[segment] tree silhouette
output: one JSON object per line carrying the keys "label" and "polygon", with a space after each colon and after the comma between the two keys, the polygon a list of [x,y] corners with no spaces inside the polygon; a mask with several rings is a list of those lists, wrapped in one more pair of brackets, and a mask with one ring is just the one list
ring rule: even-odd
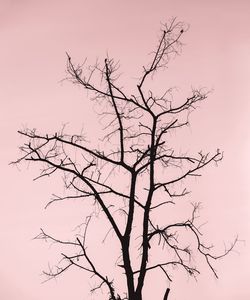
{"label": "tree silhouette", "polygon": [[[82,199],[84,205],[89,205],[100,210],[99,216],[106,218],[120,247],[121,255],[116,264],[126,278],[126,288],[121,292],[116,289],[116,279],[107,277],[105,270],[100,270],[88,250],[86,238],[90,222],[95,218],[94,214],[88,215],[81,232],[70,241],[58,239],[41,230],[37,238],[72,247],[74,254],[70,255],[62,254],[62,258],[57,266],[45,272],[48,279],[57,277],[72,267],[77,267],[97,278],[99,283],[92,291],[102,288],[106,289],[108,295],[107,299],[119,299],[142,300],[146,273],[153,271],[162,271],[168,282],[172,282],[174,269],[183,269],[189,276],[196,277],[200,272],[193,259],[193,255],[202,256],[216,278],[217,274],[213,266],[213,261],[222,257],[231,251],[237,241],[237,238],[222,254],[214,254],[211,246],[205,243],[196,220],[200,203],[193,203],[190,218],[176,222],[166,219],[164,224],[157,216],[164,211],[168,211],[173,204],[190,192],[185,188],[180,189],[180,183],[184,183],[187,178],[201,176],[202,169],[212,163],[217,164],[222,158],[222,153],[219,149],[213,154],[200,152],[195,155],[181,154],[168,143],[168,136],[173,132],[189,125],[189,113],[208,97],[208,92],[194,88],[188,97],[179,105],[172,98],[172,89],[167,89],[162,96],[155,95],[149,88],[150,83],[156,72],[166,68],[171,58],[179,54],[182,46],[181,37],[187,30],[184,24],[174,19],[162,26],[161,34],[156,49],[151,55],[151,62],[145,67],[132,95],[119,85],[119,65],[114,59],[107,57],[102,64],[98,62],[92,66],[74,64],[69,54],[67,54],[67,79],[89,91],[93,98],[101,108],[100,116],[105,124],[105,134],[98,148],[91,148],[83,135],[72,135],[65,133],[65,128],[53,134],[41,134],[33,129],[18,131],[28,141],[20,147],[22,154],[15,164],[25,161],[32,163],[38,162],[43,168],[37,179],[56,173],[63,173],[64,182],[68,192],[68,196],[56,196],[48,203],[47,207],[56,202],[72,199]],[[168,283],[162,299],[167,300],[170,290]],[[110,174],[116,174],[115,179]],[[174,211],[177,219],[178,212]]]}

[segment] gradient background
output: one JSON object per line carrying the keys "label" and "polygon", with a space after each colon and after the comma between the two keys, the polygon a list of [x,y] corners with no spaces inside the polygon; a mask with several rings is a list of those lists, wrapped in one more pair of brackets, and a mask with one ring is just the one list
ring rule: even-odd
{"label": "gradient background", "polygon": [[[108,53],[121,62],[124,82],[131,86],[135,83],[134,78],[140,76],[141,66],[149,60],[147,56],[156,44],[160,24],[173,16],[190,24],[190,30],[185,34],[183,54],[173,61],[158,85],[177,86],[184,92],[192,86],[204,86],[215,89],[208,100],[192,116],[192,128],[181,138],[182,149],[213,150],[219,147],[224,150],[225,158],[218,168],[208,168],[193,187],[192,200],[203,201],[202,220],[209,220],[204,230],[209,240],[213,240],[220,250],[237,234],[245,241],[238,244],[236,250],[216,265],[220,279],[217,281],[205,266],[197,283],[178,273],[172,286],[171,300],[210,299],[219,300],[250,300],[250,254],[249,237],[250,231],[249,176],[250,158],[249,122],[250,34],[250,2],[246,0],[174,1],[162,0],[147,1],[137,0],[118,1],[112,0],[99,1],[61,0],[0,0],[0,35],[1,39],[0,58],[0,116],[1,148],[0,163],[1,167],[0,238],[0,300],[89,299],[102,299],[101,295],[91,296],[88,291],[90,284],[83,272],[66,272],[60,279],[43,284],[40,274],[60,251],[41,242],[32,240],[41,227],[55,234],[72,233],[72,229],[79,221],[79,204],[53,206],[49,211],[43,209],[51,194],[59,189],[61,183],[54,176],[52,180],[31,181],[39,169],[23,167],[21,172],[7,164],[18,156],[17,146],[23,141],[15,131],[26,126],[40,129],[45,132],[53,132],[60,128],[62,123],[69,122],[69,130],[79,132],[84,123],[85,132],[94,135],[96,121],[89,101],[81,89],[68,83],[59,83],[65,76],[66,50],[78,63],[89,57],[90,64],[98,57],[102,59]],[[154,299],[149,290],[147,299]]]}

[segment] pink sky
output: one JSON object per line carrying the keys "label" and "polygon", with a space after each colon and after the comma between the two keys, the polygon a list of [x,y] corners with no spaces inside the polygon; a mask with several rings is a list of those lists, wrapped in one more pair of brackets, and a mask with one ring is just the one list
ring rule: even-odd
{"label": "pink sky", "polygon": [[[178,275],[172,289],[170,300],[217,300],[250,299],[250,250],[249,241],[250,231],[249,176],[250,158],[249,122],[250,35],[250,2],[246,0],[175,1],[161,0],[148,1],[138,0],[116,1],[52,0],[0,0],[0,34],[1,38],[0,73],[1,88],[0,92],[1,166],[1,171],[0,237],[1,241],[0,300],[89,299],[98,299],[88,293],[90,283],[82,272],[70,272],[54,281],[42,284],[41,271],[57,257],[57,249],[32,239],[42,227],[56,234],[66,232],[70,233],[80,220],[78,212],[80,208],[79,204],[53,206],[49,211],[42,209],[60,184],[60,179],[31,181],[39,169],[23,167],[20,172],[7,164],[18,156],[17,146],[23,142],[16,130],[26,126],[46,132],[53,132],[59,129],[63,123],[70,122],[69,129],[79,132],[84,124],[86,134],[94,135],[96,121],[89,101],[80,88],[59,81],[65,77],[66,50],[70,53],[76,62],[82,62],[87,56],[92,63],[98,57],[102,60],[108,51],[110,56],[120,60],[123,77],[131,87],[140,73],[142,65],[148,61],[148,55],[155,45],[160,24],[174,15],[191,26],[184,38],[185,45],[182,55],[171,62],[169,69],[160,77],[159,87],[166,83],[170,86],[178,86],[181,91],[186,91],[192,86],[205,86],[214,90],[207,101],[192,116],[192,126],[183,139],[182,150],[214,150],[218,147],[224,150],[224,159],[218,168],[208,168],[194,186],[191,200],[203,201],[202,220],[209,220],[205,230],[210,240],[215,241],[220,248],[234,238],[237,233],[244,242],[239,243],[236,250],[216,265],[220,279],[216,281],[206,267],[197,282]],[[147,299],[152,299],[149,292]]]}

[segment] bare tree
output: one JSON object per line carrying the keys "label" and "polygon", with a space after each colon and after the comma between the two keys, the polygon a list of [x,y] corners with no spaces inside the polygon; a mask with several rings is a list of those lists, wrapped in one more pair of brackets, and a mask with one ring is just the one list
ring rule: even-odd
{"label": "bare tree", "polygon": [[[208,97],[208,92],[196,89],[179,105],[172,98],[172,88],[168,89],[159,97],[148,88],[152,78],[159,70],[166,68],[172,58],[180,53],[182,46],[181,37],[186,31],[185,24],[174,20],[162,26],[161,34],[155,51],[151,55],[150,63],[144,67],[133,94],[129,94],[119,84],[119,63],[108,57],[101,63],[90,66],[74,64],[69,54],[67,54],[67,79],[89,91],[93,98],[101,108],[101,117],[104,121],[106,133],[98,149],[90,148],[83,135],[71,135],[65,133],[65,128],[54,134],[40,134],[35,130],[26,129],[18,132],[28,140],[20,147],[22,154],[15,164],[27,161],[33,163],[37,162],[44,167],[36,179],[58,173],[64,174],[64,182],[69,194],[65,196],[56,196],[48,203],[47,207],[56,202],[77,199],[83,200],[83,204],[100,207],[100,215],[107,219],[121,250],[121,256],[116,265],[124,274],[126,281],[126,289],[118,294],[115,278],[110,279],[103,270],[99,270],[87,247],[86,237],[89,225],[94,216],[87,216],[83,232],[75,236],[72,241],[66,241],[53,237],[42,230],[37,238],[73,247],[75,255],[62,254],[60,264],[44,273],[50,278],[55,278],[71,268],[77,267],[98,278],[99,283],[92,291],[105,286],[109,299],[117,299],[142,300],[146,274],[152,271],[162,271],[168,283],[173,280],[173,270],[182,268],[189,276],[196,277],[200,272],[192,257],[200,255],[217,278],[217,274],[212,262],[224,256],[232,250],[237,239],[221,254],[214,254],[211,247],[204,242],[196,220],[200,203],[193,203],[190,218],[176,222],[158,220],[157,216],[189,193],[186,188],[180,190],[180,183],[184,183],[187,178],[201,176],[201,170],[210,164],[217,164],[222,158],[222,153],[219,149],[213,154],[201,152],[195,155],[181,154],[169,145],[168,136],[174,131],[189,125],[189,113]],[[167,300],[170,290],[168,284],[162,299]],[[120,183],[111,176],[114,173],[121,178]],[[185,238],[186,233],[188,237],[188,244]],[[178,211],[174,215],[178,219]],[[134,245],[139,243],[139,249]],[[155,248],[161,248],[158,253]]]}

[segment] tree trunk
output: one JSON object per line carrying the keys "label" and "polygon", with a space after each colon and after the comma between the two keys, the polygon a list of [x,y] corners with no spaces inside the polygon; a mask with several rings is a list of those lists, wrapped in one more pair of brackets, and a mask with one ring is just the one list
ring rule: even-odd
{"label": "tree trunk", "polygon": [[164,296],[163,300],[167,300],[168,298],[168,297],[170,290],[171,289],[167,288]]}

